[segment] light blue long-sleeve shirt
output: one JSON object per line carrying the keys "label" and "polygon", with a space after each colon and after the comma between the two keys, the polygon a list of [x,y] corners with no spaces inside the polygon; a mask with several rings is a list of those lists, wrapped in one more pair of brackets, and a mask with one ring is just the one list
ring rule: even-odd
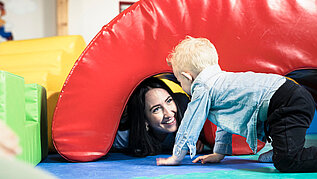
{"label": "light blue long-sleeve shirt", "polygon": [[203,126],[207,118],[216,125],[218,126],[214,148],[214,153],[225,154],[231,154],[232,150],[232,134],[237,134],[246,137],[246,141],[254,153],[257,153],[257,138],[265,142],[264,123],[267,117],[267,112],[270,99],[278,88],[287,81],[282,75],[260,73],[248,72],[235,73],[222,71],[218,64],[206,68],[196,78],[191,86],[191,90],[192,98],[185,113],[177,133],[173,153],[176,157],[183,158],[185,153],[189,148],[191,158],[196,155],[196,143]]}

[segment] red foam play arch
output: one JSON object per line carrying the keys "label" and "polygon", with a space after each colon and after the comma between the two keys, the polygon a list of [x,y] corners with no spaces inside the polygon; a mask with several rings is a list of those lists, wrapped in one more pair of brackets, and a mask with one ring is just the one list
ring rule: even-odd
{"label": "red foam play arch", "polygon": [[58,152],[67,159],[73,161],[90,161],[95,160],[106,154],[110,148],[114,139],[122,111],[133,89],[145,78],[163,72],[171,72],[171,68],[165,63],[165,58],[174,46],[187,35],[195,37],[206,37],[215,45],[219,53],[221,67],[228,71],[249,71],[285,74],[296,69],[317,67],[317,1],[311,0],[300,1],[292,0],[275,1],[269,0],[152,0],[140,0],[103,27],[87,47],[75,64],[64,85],[56,108],[52,125],[52,132],[54,144]]}

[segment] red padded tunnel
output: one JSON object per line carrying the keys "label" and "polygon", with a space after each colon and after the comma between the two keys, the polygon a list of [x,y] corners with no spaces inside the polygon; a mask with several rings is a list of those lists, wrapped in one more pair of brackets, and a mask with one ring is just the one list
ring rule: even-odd
{"label": "red padded tunnel", "polygon": [[269,0],[140,0],[103,27],[86,48],[75,64],[63,86],[55,112],[52,127],[52,132],[54,144],[58,152],[65,158],[71,161],[90,161],[98,159],[107,153],[112,145],[122,112],[130,94],[137,85],[145,78],[163,72],[171,72],[171,68],[166,63],[165,58],[174,46],[187,35],[195,37],[206,37],[215,45],[219,53],[220,65],[226,71],[250,71],[276,73],[284,75],[297,69],[313,68],[317,66],[317,1],[311,0],[285,0],[281,1]]}

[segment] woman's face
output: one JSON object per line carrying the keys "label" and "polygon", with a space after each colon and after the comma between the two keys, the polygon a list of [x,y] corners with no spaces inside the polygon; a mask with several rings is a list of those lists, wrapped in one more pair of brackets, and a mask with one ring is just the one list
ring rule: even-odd
{"label": "woman's face", "polygon": [[177,123],[176,118],[177,108],[175,103],[173,99],[170,95],[165,89],[159,88],[153,88],[148,91],[145,95],[145,113],[151,127],[158,132],[167,133],[177,132]]}

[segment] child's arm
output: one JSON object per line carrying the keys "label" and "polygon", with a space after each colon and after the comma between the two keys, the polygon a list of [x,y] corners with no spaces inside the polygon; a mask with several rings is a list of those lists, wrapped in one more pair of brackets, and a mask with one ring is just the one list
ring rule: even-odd
{"label": "child's arm", "polygon": [[[178,157],[174,155],[170,156],[172,157],[166,158],[157,158],[156,161],[157,165],[176,165],[180,164],[180,163],[183,159],[185,156],[187,152],[187,150],[182,150],[182,151],[179,157]],[[201,151],[200,152],[203,150],[203,146],[204,144],[200,141],[198,140],[197,144],[198,148],[197,146],[197,151]]]}
{"label": "child's arm", "polygon": [[225,155],[221,154],[214,153],[212,154],[206,155],[197,157],[196,159],[191,162],[196,163],[199,161],[203,164],[208,163],[206,162],[213,163],[219,163],[223,158],[224,160]]}
{"label": "child's arm", "polygon": [[232,134],[225,131],[219,127],[217,127],[216,135],[215,138],[215,142],[213,150],[214,153],[226,155],[232,155]]}
{"label": "child's arm", "polygon": [[157,159],[157,165],[178,165],[183,159],[187,153],[188,149],[190,150],[190,158],[194,157],[196,153],[196,144],[201,131],[205,122],[210,109],[211,102],[209,98],[209,93],[204,90],[204,85],[195,87],[196,91],[192,96],[192,101],[188,105],[183,118],[178,129],[173,150],[173,156],[166,159],[160,159],[162,158]]}
{"label": "child's arm", "polygon": [[213,163],[218,163],[225,158],[225,154],[230,155],[232,154],[232,134],[229,133],[225,131],[218,127],[216,133],[215,144],[214,149],[214,153],[212,154],[201,156],[197,157],[194,161],[193,159],[193,163],[196,163],[200,161],[203,164],[208,163],[206,162]]}

